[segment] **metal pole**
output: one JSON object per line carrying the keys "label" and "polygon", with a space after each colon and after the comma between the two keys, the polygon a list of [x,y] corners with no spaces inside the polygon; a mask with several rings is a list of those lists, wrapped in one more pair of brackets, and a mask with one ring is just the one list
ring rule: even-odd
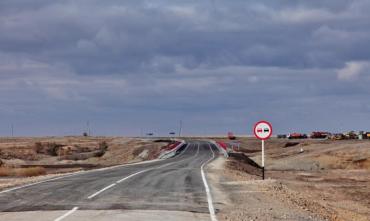
{"label": "metal pole", "polygon": [[14,137],[14,126],[15,125],[11,124],[11,136]]}
{"label": "metal pole", "polygon": [[264,155],[264,140],[262,140],[262,178],[264,181],[265,177],[265,169],[264,166],[265,168]]}
{"label": "metal pole", "polygon": [[90,136],[90,123],[91,122],[87,121],[87,135]]}
{"label": "metal pole", "polygon": [[179,137],[181,137],[182,127],[182,120],[180,120],[180,124],[179,133]]}

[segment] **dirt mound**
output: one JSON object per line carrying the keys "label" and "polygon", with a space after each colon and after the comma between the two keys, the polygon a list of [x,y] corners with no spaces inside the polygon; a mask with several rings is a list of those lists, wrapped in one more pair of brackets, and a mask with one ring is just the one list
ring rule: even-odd
{"label": "dirt mound", "polygon": [[229,157],[226,163],[226,166],[230,169],[237,171],[241,171],[252,175],[261,176],[262,172],[262,170],[260,166],[255,162],[243,153],[231,153],[230,152]]}
{"label": "dirt mound", "polygon": [[0,149],[0,158],[3,159],[9,159],[7,160],[14,159],[28,160],[33,161],[39,159],[36,152],[32,149],[23,147],[18,147],[20,148],[14,147],[16,148],[12,148]]}
{"label": "dirt mound", "polygon": [[[99,167],[109,166],[139,161],[156,159],[159,155],[162,147],[167,145],[169,141],[163,142],[137,139],[114,137],[48,137],[44,138],[0,138],[0,158],[5,165],[12,167],[19,167],[19,168],[31,166],[45,165],[48,173],[75,171],[77,169],[81,169],[81,165],[91,165],[88,167],[82,167],[82,169],[89,169]],[[58,167],[49,167],[57,164]],[[76,167],[71,167],[71,165],[76,165]]]}
{"label": "dirt mound", "polygon": [[291,147],[301,144],[298,142],[288,142],[283,146],[286,147]]}
{"label": "dirt mound", "polygon": [[[266,190],[273,197],[280,201],[295,205],[304,210],[313,212],[319,214],[329,220],[337,221],[362,220],[369,220],[370,214],[370,166],[370,141],[366,140],[345,140],[341,141],[323,140],[299,140],[298,144],[291,145],[287,140],[272,139],[265,142],[266,152],[265,158],[266,168],[266,177],[278,180],[276,185],[269,186]],[[245,155],[239,153],[237,157],[233,156],[227,161],[227,166],[230,170],[227,174],[235,174],[240,176],[234,176],[241,180],[245,177],[253,179],[261,179],[256,174],[257,168],[247,161],[244,157],[249,157],[259,165],[261,162],[261,154],[256,152]],[[251,141],[249,137],[243,143],[242,149],[249,151],[260,148],[260,142]],[[250,147],[251,143],[257,145],[256,147]]]}

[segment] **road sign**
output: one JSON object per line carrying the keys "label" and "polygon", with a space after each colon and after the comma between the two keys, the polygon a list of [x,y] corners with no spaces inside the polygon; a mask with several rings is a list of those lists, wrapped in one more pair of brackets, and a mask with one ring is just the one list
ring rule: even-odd
{"label": "road sign", "polygon": [[254,133],[255,137],[261,140],[266,140],[271,137],[272,133],[272,126],[269,122],[265,121],[258,121],[254,126]]}
{"label": "road sign", "polygon": [[265,121],[260,121],[255,124],[253,129],[255,137],[261,140],[262,142],[262,179],[266,178],[265,177],[265,171],[264,166],[265,168],[264,153],[264,141],[271,137],[272,133],[272,126],[269,122]]}

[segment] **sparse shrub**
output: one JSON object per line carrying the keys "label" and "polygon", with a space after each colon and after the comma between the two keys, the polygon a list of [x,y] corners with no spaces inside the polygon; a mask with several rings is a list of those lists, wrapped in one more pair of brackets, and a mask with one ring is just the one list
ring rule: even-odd
{"label": "sparse shrub", "polygon": [[15,171],[16,176],[28,176],[26,177],[34,176],[45,175],[46,173],[46,169],[43,167],[31,167],[29,168],[16,168]]}
{"label": "sparse shrub", "polygon": [[46,169],[42,167],[38,167],[22,168],[0,167],[0,176],[18,176],[29,177],[34,176],[45,175],[46,173]]}
{"label": "sparse shrub", "polygon": [[93,157],[100,157],[105,154],[103,153],[105,152],[100,151],[102,150],[98,150],[96,151],[85,153],[76,153],[69,155],[60,156],[59,160],[75,160],[73,161],[82,160],[86,160]]}
{"label": "sparse shrub", "polygon": [[57,156],[58,154],[58,149],[64,145],[55,144],[57,143],[48,143],[48,153],[53,156]]}
{"label": "sparse shrub", "polygon": [[99,150],[95,152],[94,156],[97,157],[101,157],[105,154],[105,150]]}
{"label": "sparse shrub", "polygon": [[146,149],[151,149],[147,147],[149,146],[140,146],[136,148],[132,151],[132,155],[136,157]]}
{"label": "sparse shrub", "polygon": [[46,143],[36,142],[34,146],[34,150],[38,153],[47,154],[47,155],[56,156],[58,155],[58,152],[59,148],[64,146],[65,145],[58,144],[54,142],[48,143]]}
{"label": "sparse shrub", "polygon": [[41,142],[36,142],[34,145],[34,149],[36,152],[37,153],[43,153],[43,150],[44,148]]}
{"label": "sparse shrub", "polygon": [[5,167],[0,167],[0,177],[5,176],[9,176],[10,173],[9,168]]}
{"label": "sparse shrub", "polygon": [[106,151],[108,149],[108,145],[106,141],[103,141],[99,143],[99,149],[102,150]]}

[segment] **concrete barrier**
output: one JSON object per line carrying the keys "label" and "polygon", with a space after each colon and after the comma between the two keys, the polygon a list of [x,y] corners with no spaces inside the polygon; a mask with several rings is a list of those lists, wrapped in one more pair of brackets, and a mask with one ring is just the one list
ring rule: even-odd
{"label": "concrete barrier", "polygon": [[224,156],[224,157],[228,158],[229,156],[227,149],[223,147],[215,141],[213,140],[209,140],[209,142],[216,146],[218,148],[219,152],[223,154]]}
{"label": "concrete barrier", "polygon": [[178,150],[183,147],[187,143],[183,140],[175,140],[180,142],[176,147],[172,149],[167,151],[163,151],[158,158],[161,159],[166,159],[171,158],[177,155]]}

